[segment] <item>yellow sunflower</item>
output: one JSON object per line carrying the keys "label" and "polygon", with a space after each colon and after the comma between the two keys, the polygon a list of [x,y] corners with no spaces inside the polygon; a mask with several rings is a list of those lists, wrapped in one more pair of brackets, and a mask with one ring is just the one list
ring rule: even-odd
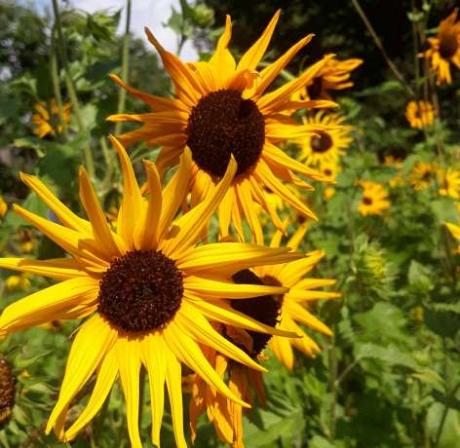
{"label": "yellow sunflower", "polygon": [[219,207],[219,222],[221,238],[227,238],[231,222],[239,236],[243,240],[242,218],[245,217],[257,242],[263,242],[263,231],[254,206],[257,202],[271,217],[276,226],[280,227],[280,220],[276,212],[266,199],[265,191],[269,190],[305,216],[315,218],[313,212],[301,201],[290,194],[285,183],[293,183],[306,189],[312,188],[296,175],[299,174],[314,179],[321,179],[321,174],[286,155],[277,145],[286,139],[297,138],[311,133],[309,126],[297,124],[290,116],[298,109],[330,106],[335,103],[326,100],[310,101],[292,101],[291,96],[313,79],[329,59],[324,59],[311,66],[295,79],[267,93],[268,88],[293,57],[311,40],[312,35],[305,36],[278,59],[261,70],[257,68],[266,50],[280,15],[279,10],[258,39],[237,63],[228,48],[232,31],[231,18],[227,16],[225,29],[210,60],[191,63],[185,63],[173,54],[166,51],[147,28],[146,32],[149,40],[159,53],[165,68],[171,76],[175,90],[175,98],[167,98],[154,96],[130,87],[115,75],[111,76],[115,82],[151,107],[152,112],[144,114],[121,114],[108,117],[110,121],[132,121],[142,123],[140,128],[118,136],[125,145],[144,140],[148,144],[162,146],[156,163],[161,174],[166,167],[174,165],[186,146],[190,148],[193,160],[192,199],[194,203],[201,200],[222,176],[232,154],[238,163],[237,175]]}
{"label": "yellow sunflower", "polygon": [[0,218],[3,218],[6,214],[8,210],[8,206],[4,199],[2,195],[0,195]]}
{"label": "yellow sunflower", "polygon": [[460,241],[460,226],[452,223],[446,223],[446,225],[454,238]]}
{"label": "yellow sunflower", "polygon": [[[118,376],[124,392],[129,436],[132,447],[142,447],[138,424],[139,408],[140,370],[145,369],[149,378],[152,413],[152,442],[159,446],[165,383],[168,391],[176,443],[178,447],[186,447],[183,430],[181,383],[181,363],[185,364],[228,398],[246,406],[224,383],[205,358],[198,343],[214,348],[229,358],[255,369],[262,369],[253,359],[214,330],[208,320],[256,331],[293,335],[260,323],[231,307],[226,299],[243,299],[270,294],[284,294],[286,287],[233,283],[230,278],[234,273],[260,264],[283,263],[300,257],[286,249],[267,248],[243,243],[221,243],[197,245],[209,218],[225,194],[236,172],[236,163],[232,158],[222,179],[204,201],[186,213],[173,220],[187,194],[191,173],[191,156],[188,150],[182,155],[178,170],[162,192],[159,175],[155,164],[147,161],[145,165],[150,194],[147,198],[142,196],[130,161],[122,145],[113,138],[113,143],[120,158],[123,175],[123,194],[115,232],[109,225],[85,170],[80,170],[80,198],[89,220],[81,218],[68,209],[46,186],[33,176],[22,175],[23,180],[51,209],[60,223],[50,221],[15,205],[14,211],[69,253],[71,258],[36,260],[21,258],[0,258],[0,267],[49,277],[60,282],[34,293],[6,307],[0,317],[0,336],[55,320],[78,319],[85,318],[73,341],[58,399],[47,424],[46,431],[54,430],[59,439],[69,442],[96,415]],[[86,407],[70,427],[66,429],[66,417],[73,401],[94,375],[95,379],[93,390]]]}
{"label": "yellow sunflower", "polygon": [[[316,291],[319,287],[332,285],[336,282],[331,279],[319,279],[306,277],[324,254],[318,251],[307,254],[300,262],[295,261],[282,265],[257,267],[252,270],[243,270],[232,276],[235,283],[245,283],[275,285],[284,285],[290,289],[285,295],[259,297],[238,302],[232,302],[232,306],[247,315],[268,325],[294,332],[300,336],[293,344],[289,339],[225,326],[222,332],[237,345],[241,347],[254,359],[262,359],[262,352],[268,344],[276,356],[287,368],[292,369],[294,362],[293,346],[308,356],[315,356],[319,351],[319,347],[304,331],[299,324],[303,324],[310,329],[331,336],[331,330],[310,312],[305,305],[310,305],[318,300],[336,298],[341,295],[334,292]],[[209,418],[213,424],[220,439],[234,447],[244,447],[242,418],[244,409],[237,403],[232,402],[220,394],[216,389],[205,384],[202,379],[197,378],[194,385],[190,405],[190,412],[192,435],[196,434],[196,423],[198,415],[206,410]],[[263,382],[261,373],[237,364],[214,351],[207,351],[211,363],[223,378],[226,373],[229,378],[229,386],[242,400],[253,403],[255,398],[263,405],[265,401]],[[296,250],[305,235],[306,224],[302,224],[286,244]],[[276,232],[271,243],[271,247],[279,247],[282,236],[281,232]]]}
{"label": "yellow sunflower", "polygon": [[[340,171],[339,166],[337,161],[333,162],[325,162],[321,163],[320,168],[320,172],[322,173],[326,180],[332,183],[335,183],[338,172]],[[328,200],[335,195],[335,188],[331,186],[325,186],[323,194],[325,199]]]}
{"label": "yellow sunflower", "polygon": [[315,99],[329,99],[330,97],[329,90],[343,90],[352,87],[353,83],[351,80],[351,73],[364,62],[361,59],[355,58],[340,60],[336,58],[331,53],[323,57],[328,60],[322,68],[300,93],[304,98]]}
{"label": "yellow sunflower", "polygon": [[445,196],[449,196],[455,199],[460,199],[460,171],[456,169],[450,168],[445,169],[439,169],[438,174],[439,194]]}
{"label": "yellow sunflower", "polygon": [[344,117],[334,113],[327,113],[320,111],[315,114],[305,117],[304,122],[312,127],[319,129],[312,135],[298,140],[301,147],[301,158],[309,165],[316,166],[325,163],[335,163],[348,147],[353,139],[350,137],[351,127],[343,124]]}
{"label": "yellow sunflower", "polygon": [[381,214],[390,207],[390,202],[388,199],[388,194],[385,188],[380,183],[369,181],[361,181],[360,184],[363,189],[362,197],[358,207],[359,213],[364,216],[369,215],[379,215]]}
{"label": "yellow sunflower", "polygon": [[410,181],[414,189],[418,191],[424,190],[430,186],[435,177],[438,168],[435,164],[431,163],[421,162],[417,162],[412,169],[410,177]]}
{"label": "yellow sunflower", "polygon": [[430,102],[421,100],[422,101],[410,101],[407,105],[405,115],[411,127],[419,129],[425,128],[429,126],[433,123],[435,115],[435,111],[433,106]]}
{"label": "yellow sunflower", "polygon": [[451,63],[460,69],[460,21],[457,21],[458,9],[454,9],[454,11],[445,19],[440,22],[438,33],[436,37],[428,38],[428,42],[430,47],[425,53],[425,57],[431,60],[431,68],[436,74],[438,85],[452,83],[452,78],[450,68]]}
{"label": "yellow sunflower", "polygon": [[[59,107],[54,97],[49,104],[42,102],[40,102],[34,105],[35,112],[32,116],[33,131],[39,138],[43,138],[49,134],[54,136],[56,133],[61,133],[63,129],[59,115]],[[70,123],[72,105],[69,102],[63,105],[62,117],[66,124]]]}

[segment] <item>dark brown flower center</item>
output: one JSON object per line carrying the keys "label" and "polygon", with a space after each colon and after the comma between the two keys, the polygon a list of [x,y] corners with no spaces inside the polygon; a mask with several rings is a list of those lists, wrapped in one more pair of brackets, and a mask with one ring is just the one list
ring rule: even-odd
{"label": "dark brown flower center", "polygon": [[3,357],[0,361],[0,428],[4,427],[7,423],[12,415],[12,411],[15,401],[15,379],[12,372],[10,367],[6,361]]}
{"label": "dark brown flower center", "polygon": [[183,282],[182,273],[177,268],[174,261],[165,256],[161,251],[145,250],[134,250],[114,260],[110,267],[105,273],[100,283],[98,312],[117,328],[127,332],[143,332],[155,330],[163,327],[173,318],[180,306],[183,294]]}
{"label": "dark brown flower center", "polygon": [[315,135],[312,136],[310,141],[311,147],[313,152],[318,153],[324,153],[328,151],[332,147],[333,143],[332,139],[328,133],[320,130],[321,131],[315,131]]}
{"label": "dark brown flower center", "polygon": [[248,99],[243,99],[239,90],[223,89],[211,93],[201,99],[191,112],[186,131],[188,138],[187,143],[191,150],[193,159],[198,166],[209,174],[218,178],[224,175],[232,153],[238,165],[237,175],[245,173],[252,168],[259,158],[265,141],[265,126],[264,117],[254,102]]}
{"label": "dark brown flower center", "polygon": [[[277,324],[282,301],[275,297],[267,295],[248,299],[234,300],[231,301],[231,306],[235,309],[260,322],[274,328]],[[256,357],[266,346],[272,335],[251,331],[247,331],[252,340],[252,349],[249,353],[246,347],[240,347],[244,350],[251,356]],[[238,284],[247,284],[262,285],[267,284],[249,269],[245,269],[238,272],[232,276],[232,280]],[[277,281],[276,285],[280,286]]]}
{"label": "dark brown flower center", "polygon": [[455,55],[458,49],[459,45],[458,39],[456,34],[452,33],[449,33],[441,36],[440,43],[439,52],[442,58],[449,59]]}
{"label": "dark brown flower center", "polygon": [[371,198],[364,196],[362,200],[365,205],[371,205],[373,202],[372,198]]}

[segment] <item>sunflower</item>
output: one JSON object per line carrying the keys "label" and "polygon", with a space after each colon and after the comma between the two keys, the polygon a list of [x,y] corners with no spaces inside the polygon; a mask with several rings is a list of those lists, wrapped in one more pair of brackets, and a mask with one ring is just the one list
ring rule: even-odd
{"label": "sunflower", "polygon": [[362,197],[358,207],[359,213],[364,216],[369,215],[377,215],[381,214],[390,207],[390,203],[388,199],[388,194],[385,188],[380,183],[369,181],[361,181],[360,184],[363,189]]}
{"label": "sunflower", "polygon": [[460,226],[452,223],[446,223],[446,225],[454,238],[460,241]]}
{"label": "sunflower", "polygon": [[361,59],[355,58],[340,60],[336,58],[331,54],[323,56],[327,61],[325,65],[322,68],[300,93],[303,98],[316,99],[329,99],[330,97],[329,90],[342,90],[353,87],[353,83],[351,80],[351,73],[364,62]]}
{"label": "sunflower", "polygon": [[451,63],[460,69],[460,23],[457,19],[458,9],[455,9],[450,15],[440,23],[438,33],[436,37],[428,38],[428,42],[430,47],[425,53],[425,57],[431,60],[431,69],[436,73],[438,85],[452,83],[450,64]]}
{"label": "sunflower", "polygon": [[430,186],[432,182],[435,178],[436,173],[438,169],[436,165],[432,163],[421,162],[417,162],[412,169],[410,179],[411,184],[416,191],[424,190]]}
{"label": "sunflower", "polygon": [[161,174],[168,167],[176,164],[179,156],[188,145],[191,151],[193,160],[191,189],[193,202],[202,200],[224,173],[232,154],[238,163],[237,175],[219,207],[219,225],[221,238],[227,238],[231,221],[240,239],[244,238],[241,218],[245,217],[257,242],[263,242],[263,233],[254,204],[259,203],[278,227],[282,224],[276,212],[267,201],[265,191],[269,190],[306,217],[315,218],[314,213],[301,201],[290,194],[285,183],[293,183],[302,188],[312,189],[298,174],[320,180],[321,174],[286,155],[277,145],[284,140],[312,134],[309,126],[297,124],[290,116],[298,109],[335,105],[329,101],[291,101],[292,94],[308,84],[327,62],[327,58],[314,64],[293,80],[269,92],[268,88],[293,57],[312,39],[312,35],[305,36],[278,59],[261,70],[256,70],[266,50],[280,15],[279,10],[258,39],[237,63],[228,48],[232,31],[231,19],[227,15],[225,29],[210,60],[186,64],[173,54],[166,51],[147,28],[146,32],[149,40],[159,53],[165,68],[171,76],[175,90],[175,98],[153,96],[129,86],[113,74],[112,79],[123,88],[149,105],[153,112],[142,114],[121,114],[108,117],[110,121],[132,121],[142,123],[141,128],[119,135],[120,140],[127,145],[143,140],[146,144],[163,146],[156,161]]}
{"label": "sunflower", "polygon": [[[48,106],[45,102],[40,102],[34,105],[35,113],[32,115],[33,133],[40,138],[43,138],[49,134],[54,135],[62,132],[63,128],[59,114],[59,108],[55,99],[53,98]],[[70,103],[63,104],[62,118],[67,125],[70,121],[71,115],[71,109],[72,107]]]}
{"label": "sunflower", "polygon": [[435,116],[435,111],[433,106],[430,102],[421,100],[423,101],[410,101],[407,105],[405,115],[411,127],[419,129],[425,128],[432,124]]}
{"label": "sunflower", "polygon": [[343,124],[344,117],[334,113],[327,113],[320,111],[315,114],[305,117],[304,122],[312,127],[323,128],[318,130],[312,135],[302,139],[298,140],[301,147],[301,158],[309,165],[314,166],[321,165],[325,163],[335,163],[345,150],[350,144],[352,139],[349,135],[352,129],[351,127]]}
{"label": "sunflower", "polygon": [[[333,162],[325,162],[321,163],[320,168],[320,172],[324,175],[325,179],[332,183],[336,183],[336,178],[339,171],[339,166],[337,161]],[[325,186],[323,194],[325,199],[328,200],[335,195],[335,188],[331,186]]]}
{"label": "sunflower", "polygon": [[460,199],[460,171],[452,168],[445,169],[439,169],[438,174],[439,194],[444,196],[448,196],[456,199]]}
{"label": "sunflower", "polygon": [[[335,281],[331,279],[318,279],[305,277],[314,267],[324,254],[317,251],[308,254],[299,264],[296,260],[282,265],[257,267],[252,270],[242,270],[232,277],[235,282],[272,285],[284,285],[291,289],[284,295],[260,297],[232,303],[238,310],[255,319],[268,325],[294,332],[300,336],[292,345],[288,339],[235,328],[228,326],[224,327],[223,332],[229,339],[242,348],[254,359],[263,359],[262,352],[268,344],[276,356],[287,368],[292,369],[294,362],[293,346],[308,356],[315,356],[319,351],[318,345],[304,332],[299,323],[329,336],[333,335],[331,330],[311,313],[304,305],[322,299],[330,299],[339,297],[339,293],[314,290],[323,286],[333,285]],[[242,424],[243,408],[237,403],[231,402],[214,388],[210,387],[198,377],[194,384],[190,409],[192,435],[196,434],[196,422],[198,415],[206,410],[209,418],[213,424],[219,437],[226,443],[231,443],[234,448],[244,446]],[[263,405],[265,401],[262,373],[237,364],[214,351],[207,351],[211,363],[223,378],[226,373],[229,378],[229,387],[243,400],[253,403],[256,398]],[[287,243],[290,248],[297,249],[305,234],[307,224],[302,224]],[[272,238],[271,247],[279,247],[282,235],[278,230]]]}
{"label": "sunflower", "polygon": [[[196,246],[211,215],[225,194],[236,172],[236,163],[232,157],[225,174],[206,200],[173,221],[177,211],[186,198],[191,172],[191,156],[188,150],[182,155],[178,170],[162,192],[157,168],[152,162],[145,162],[150,194],[146,199],[142,196],[129,159],[122,145],[117,140],[111,139],[121,160],[124,193],[118,215],[116,232],[111,230],[85,170],[80,170],[80,198],[89,220],[83,219],[73,213],[34,176],[22,175],[24,182],[45,202],[60,222],[50,221],[15,205],[15,212],[68,252],[72,257],[47,260],[0,258],[0,267],[49,277],[60,282],[34,293],[6,307],[0,317],[0,336],[55,320],[78,319],[85,318],[73,341],[58,399],[47,424],[47,434],[53,429],[62,441],[72,440],[77,434],[96,414],[108,395],[118,375],[124,392],[129,436],[133,447],[142,447],[138,428],[140,371],[144,367],[149,377],[153,420],[152,441],[158,446],[163,411],[164,387],[166,382],[173,419],[173,427],[177,446],[186,447],[182,426],[181,363],[185,364],[230,399],[246,406],[221,380],[205,358],[198,343],[214,348],[229,358],[255,369],[262,369],[253,359],[214,330],[208,319],[254,331],[289,334],[282,330],[271,328],[239,312],[222,299],[244,299],[267,294],[281,294],[287,291],[286,287],[233,283],[230,278],[234,273],[258,264],[283,263],[301,257],[285,249],[268,248],[242,243],[219,243]],[[66,429],[66,417],[73,400],[94,374],[94,387],[86,407],[70,427]]]}
{"label": "sunflower", "polygon": [[2,195],[0,195],[0,218],[3,218],[6,214],[8,210],[8,206],[4,199]]}

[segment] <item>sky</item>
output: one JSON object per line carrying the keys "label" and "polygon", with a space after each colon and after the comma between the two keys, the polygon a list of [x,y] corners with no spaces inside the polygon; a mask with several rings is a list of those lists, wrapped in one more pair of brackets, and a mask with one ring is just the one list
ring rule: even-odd
{"label": "sky", "polygon": [[[145,40],[144,27],[148,26],[163,46],[170,51],[176,52],[177,48],[177,39],[175,33],[170,29],[164,26],[170,16],[173,6],[176,10],[180,10],[179,0],[132,0],[131,23],[131,30],[133,34]],[[124,11],[126,4],[126,0],[70,0],[70,4],[74,7],[91,13],[97,10],[105,10],[113,12],[119,9],[123,9],[122,16],[120,22],[119,33],[124,29],[125,19]],[[190,61],[196,59],[196,52],[191,43],[187,42],[184,46],[181,52],[181,58]],[[34,0],[32,3],[40,10],[51,9],[51,0]],[[27,0],[23,0],[22,3],[27,3]]]}

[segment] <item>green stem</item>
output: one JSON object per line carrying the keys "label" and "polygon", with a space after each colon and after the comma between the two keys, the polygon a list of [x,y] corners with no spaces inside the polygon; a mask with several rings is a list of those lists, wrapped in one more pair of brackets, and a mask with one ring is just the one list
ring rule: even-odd
{"label": "green stem", "polygon": [[[436,448],[439,444],[442,433],[443,428],[446,420],[449,409],[448,403],[445,403],[445,405],[441,419],[440,423],[438,427],[433,447]],[[460,387],[460,381],[449,394],[450,397],[455,397],[456,394]]]}
{"label": "green stem", "polygon": [[332,442],[335,438],[336,426],[336,413],[337,391],[337,372],[338,374],[337,355],[335,345],[335,341],[332,337],[329,353],[329,390],[332,396],[331,401],[330,415],[329,428],[329,437]]}
{"label": "green stem", "polygon": [[[59,9],[57,0],[52,0],[53,10],[55,18],[55,25],[58,36],[58,43],[57,47],[59,51],[60,58],[64,68],[66,85],[68,92],[74,111],[78,128],[81,133],[85,133],[85,128],[82,116],[79,102],[73,80],[71,76],[67,56],[66,45],[62,30]],[[83,145],[83,154],[90,177],[94,178],[95,173],[93,157],[88,143]]]}
{"label": "green stem", "polygon": [[[124,82],[128,82],[129,66],[129,53],[130,31],[131,7],[131,0],[126,0],[126,16],[125,33],[123,39],[121,73],[121,78]],[[126,100],[126,89],[119,89],[119,93],[117,113],[121,114],[124,112]],[[115,126],[115,134],[120,134],[122,126],[122,122],[117,122]]]}
{"label": "green stem", "polygon": [[388,66],[396,78],[411,97],[415,97],[414,92],[398,69],[391,59],[389,57],[381,41],[365,13],[361,7],[358,0],[351,0],[354,7],[360,17],[365,25],[369,33],[373,39],[375,44],[382,54],[382,55]]}
{"label": "green stem", "polygon": [[64,115],[63,107],[63,103],[60,88],[60,84],[58,70],[56,52],[56,48],[53,40],[51,47],[50,58],[50,65],[51,75],[53,86],[54,95],[58,108],[58,114],[61,126],[62,126],[62,133],[67,140],[67,126]]}

